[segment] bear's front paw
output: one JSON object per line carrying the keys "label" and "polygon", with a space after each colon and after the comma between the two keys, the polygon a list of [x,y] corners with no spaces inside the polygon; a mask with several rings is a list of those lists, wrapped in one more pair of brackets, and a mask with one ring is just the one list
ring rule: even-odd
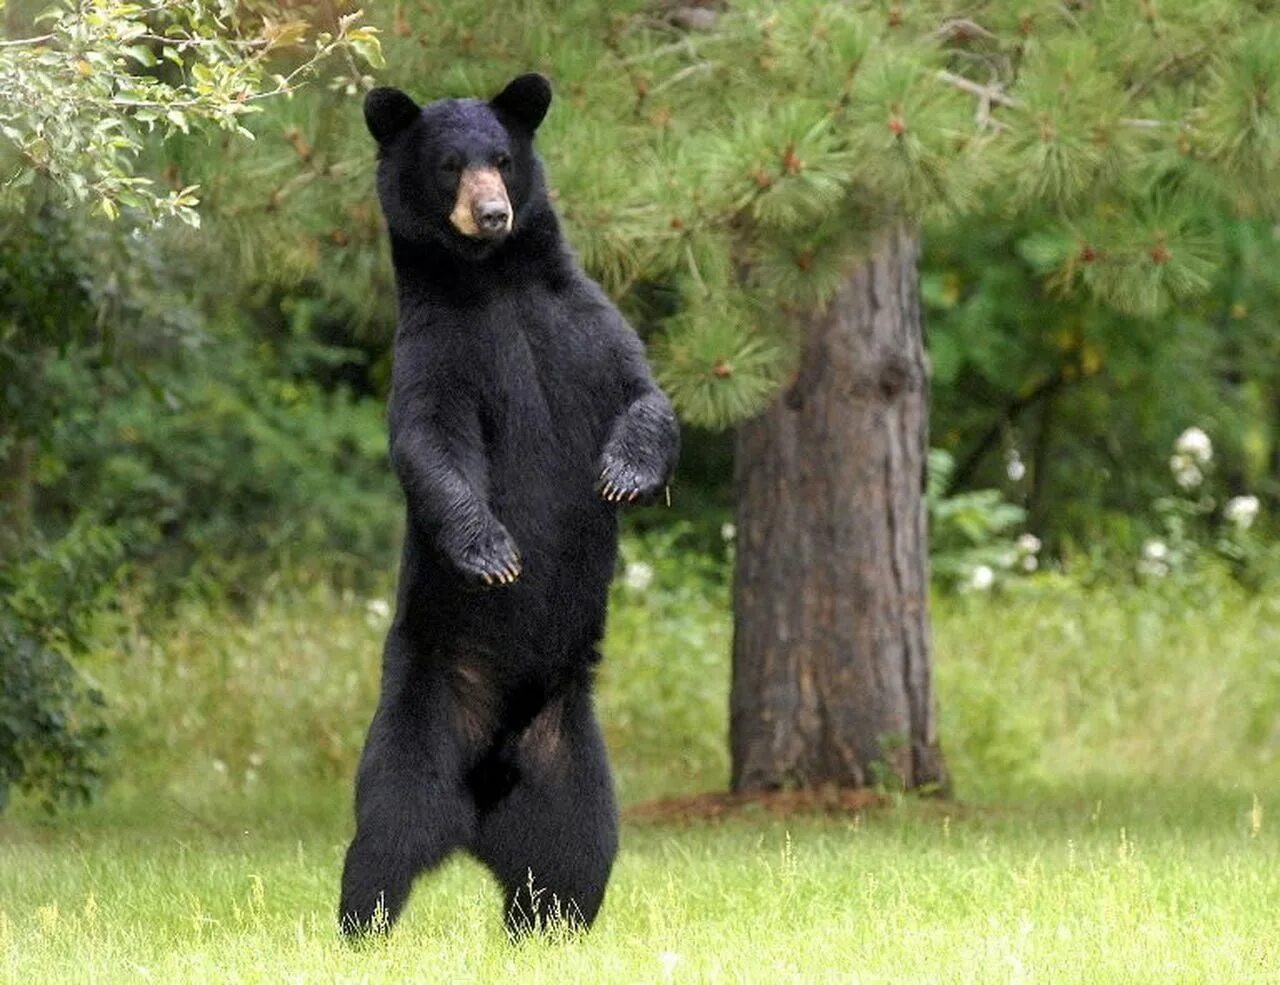
{"label": "bear's front paw", "polygon": [[665,477],[660,470],[639,465],[607,452],[602,461],[603,466],[598,485],[600,496],[607,501],[631,503],[656,497],[665,484]]}
{"label": "bear's front paw", "polygon": [[448,551],[450,559],[469,584],[488,587],[508,585],[516,581],[522,570],[520,556],[515,544],[508,532],[496,520],[493,526],[473,537],[458,549]]}

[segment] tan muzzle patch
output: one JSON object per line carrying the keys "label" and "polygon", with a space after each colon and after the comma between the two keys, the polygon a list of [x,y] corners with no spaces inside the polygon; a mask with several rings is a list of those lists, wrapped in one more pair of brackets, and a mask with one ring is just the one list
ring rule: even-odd
{"label": "tan muzzle patch", "polygon": [[461,233],[469,237],[488,238],[511,232],[513,220],[512,210],[503,179],[496,168],[468,168],[461,173],[455,205],[449,217],[451,224]]}

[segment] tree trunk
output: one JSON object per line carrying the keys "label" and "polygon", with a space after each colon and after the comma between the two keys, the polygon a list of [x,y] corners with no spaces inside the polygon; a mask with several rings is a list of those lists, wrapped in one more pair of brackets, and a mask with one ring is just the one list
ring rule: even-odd
{"label": "tree trunk", "polygon": [[886,781],[946,791],[948,779],[937,735],[932,685],[923,482],[927,448],[927,373],[918,292],[918,240],[912,231],[900,228],[885,235],[871,256],[852,270],[827,308],[802,320],[805,342],[797,379],[768,410],[739,428],[736,453],[737,547],[731,728],[732,786],[739,792],[820,785],[863,786]]}

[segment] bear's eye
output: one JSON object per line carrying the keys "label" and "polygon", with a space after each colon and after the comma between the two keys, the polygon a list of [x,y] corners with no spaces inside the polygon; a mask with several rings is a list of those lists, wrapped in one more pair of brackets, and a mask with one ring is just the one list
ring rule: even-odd
{"label": "bear's eye", "polygon": [[496,163],[497,167],[504,170],[510,167],[512,160],[511,155],[505,152],[499,152],[496,158]]}
{"label": "bear's eye", "polygon": [[443,160],[440,165],[441,170],[446,174],[452,176],[458,175],[462,171],[461,162],[458,158],[451,156]]}

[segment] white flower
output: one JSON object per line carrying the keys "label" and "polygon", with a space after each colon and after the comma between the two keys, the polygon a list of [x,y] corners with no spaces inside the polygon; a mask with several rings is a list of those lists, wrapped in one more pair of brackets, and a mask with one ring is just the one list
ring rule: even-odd
{"label": "white flower", "polygon": [[670,980],[673,976],[676,966],[680,963],[681,957],[678,953],[664,950],[659,955],[659,960],[662,967],[663,975],[664,979]]}
{"label": "white flower", "polygon": [[1197,427],[1190,427],[1183,431],[1175,443],[1175,450],[1182,455],[1188,456],[1201,465],[1207,465],[1212,459],[1213,453],[1211,440],[1203,430]]}
{"label": "white flower", "polygon": [[212,759],[212,766],[215,772],[226,775],[228,768],[226,762],[219,758]]}
{"label": "white flower", "polygon": [[623,580],[627,587],[636,591],[641,592],[648,588],[653,581],[654,573],[652,566],[644,562],[629,562],[625,568]]}
{"label": "white flower", "polygon": [[721,527],[720,532],[722,539],[727,542],[731,542],[735,540],[736,536],[736,525],[730,522],[725,522]]}
{"label": "white flower", "polygon": [[1142,557],[1136,565],[1137,570],[1140,575],[1152,577],[1163,577],[1169,573],[1171,569],[1168,559],[1169,551],[1167,546],[1164,542],[1157,539],[1150,539],[1145,542],[1142,549]]}
{"label": "white flower", "polygon": [[990,589],[994,583],[995,579],[994,571],[988,565],[976,565],[970,574],[969,587],[977,591],[984,591]]}
{"label": "white flower", "polygon": [[1203,473],[1189,454],[1180,453],[1170,457],[1170,468],[1178,485],[1187,491],[1197,488],[1203,482]]}
{"label": "white flower", "polygon": [[379,629],[384,626],[391,614],[391,607],[387,600],[380,598],[372,598],[366,601],[366,622],[372,629]]}
{"label": "white flower", "polygon": [[1022,553],[1030,555],[1038,554],[1042,546],[1042,542],[1034,535],[1030,533],[1023,533],[1017,540],[1017,547]]}
{"label": "white flower", "polygon": [[1006,471],[1008,478],[1012,481],[1017,482],[1024,478],[1026,471],[1026,467],[1017,451],[1013,450],[1008,454],[1006,465]]}
{"label": "white flower", "polygon": [[1038,566],[1038,560],[1034,554],[1029,554],[1024,557],[1020,563],[1021,567],[1024,572],[1031,573],[1037,570]]}
{"label": "white flower", "polygon": [[1248,495],[1244,496],[1237,496],[1228,501],[1224,508],[1224,518],[1241,530],[1246,530],[1252,525],[1258,514],[1260,507],[1260,500],[1255,496]]}

